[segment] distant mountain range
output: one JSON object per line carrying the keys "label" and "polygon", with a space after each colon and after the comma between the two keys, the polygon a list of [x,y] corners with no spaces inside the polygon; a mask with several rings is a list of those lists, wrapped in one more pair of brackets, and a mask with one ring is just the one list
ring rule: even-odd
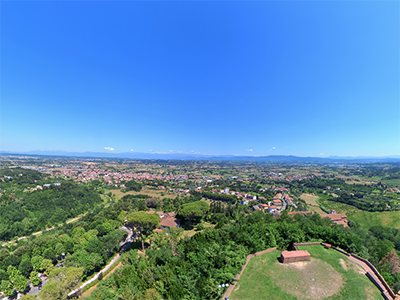
{"label": "distant mountain range", "polygon": [[400,162],[400,155],[396,155],[383,157],[342,157],[338,156],[324,157],[307,157],[278,155],[260,156],[246,156],[224,155],[209,155],[191,154],[169,153],[165,154],[155,153],[145,153],[127,152],[123,153],[107,152],[78,152],[56,151],[44,151],[36,150],[23,153],[4,151],[0,151],[0,155],[23,155],[42,156],[65,157],[98,158],[113,158],[136,159],[151,159],[174,160],[209,160],[216,161],[220,160],[233,161],[278,162],[321,162],[319,163],[340,162]]}

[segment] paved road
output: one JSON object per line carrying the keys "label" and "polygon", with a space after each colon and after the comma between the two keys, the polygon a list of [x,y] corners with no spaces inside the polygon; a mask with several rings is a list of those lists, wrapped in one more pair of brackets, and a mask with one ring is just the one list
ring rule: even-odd
{"label": "paved road", "polygon": [[279,213],[285,210],[287,205],[286,200],[285,202],[284,198],[286,194],[284,193],[281,200],[282,200],[283,204],[282,208],[279,210],[278,211]]}
{"label": "paved road", "polygon": [[125,241],[121,249],[117,255],[99,272],[96,274],[90,279],[81,285],[80,287],[73,291],[68,294],[68,298],[74,295],[84,288],[84,287],[88,285],[97,279],[98,279],[99,275],[104,273],[116,262],[117,262],[121,255],[137,237],[139,233],[136,233],[133,237],[133,231],[129,229],[124,226],[121,230],[128,231],[128,236]]}

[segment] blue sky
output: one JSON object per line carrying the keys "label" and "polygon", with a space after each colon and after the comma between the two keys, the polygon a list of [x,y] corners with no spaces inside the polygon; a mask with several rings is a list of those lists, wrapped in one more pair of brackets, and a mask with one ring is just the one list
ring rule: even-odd
{"label": "blue sky", "polygon": [[379,156],[400,154],[399,47],[399,1],[293,1],[235,2],[181,1],[167,2],[45,1],[35,2],[3,1],[1,5],[1,130],[0,151],[54,150],[102,152],[106,151],[165,152],[254,155],[347,156]]}

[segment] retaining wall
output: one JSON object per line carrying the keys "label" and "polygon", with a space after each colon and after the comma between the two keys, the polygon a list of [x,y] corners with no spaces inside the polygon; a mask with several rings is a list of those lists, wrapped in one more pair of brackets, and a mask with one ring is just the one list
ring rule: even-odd
{"label": "retaining wall", "polygon": [[304,243],[294,243],[294,246],[305,246],[316,245],[320,245],[323,243],[319,242],[308,242]]}
{"label": "retaining wall", "polygon": [[350,256],[350,254],[339,248],[333,246],[330,248],[332,248],[337,251],[347,256]]}
{"label": "retaining wall", "polygon": [[381,283],[385,288],[386,289],[388,294],[393,298],[397,297],[396,296],[384,279],[381,275],[371,263],[367,260],[354,254],[351,254],[352,257],[354,257],[368,265],[372,270]]}

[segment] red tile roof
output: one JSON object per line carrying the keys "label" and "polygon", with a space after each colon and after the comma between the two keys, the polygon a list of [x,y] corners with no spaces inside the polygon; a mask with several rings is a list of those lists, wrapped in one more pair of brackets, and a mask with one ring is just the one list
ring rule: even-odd
{"label": "red tile roof", "polygon": [[160,223],[160,226],[169,227],[177,227],[179,224],[179,220],[175,218],[171,217],[166,217],[162,218],[162,219]]}

